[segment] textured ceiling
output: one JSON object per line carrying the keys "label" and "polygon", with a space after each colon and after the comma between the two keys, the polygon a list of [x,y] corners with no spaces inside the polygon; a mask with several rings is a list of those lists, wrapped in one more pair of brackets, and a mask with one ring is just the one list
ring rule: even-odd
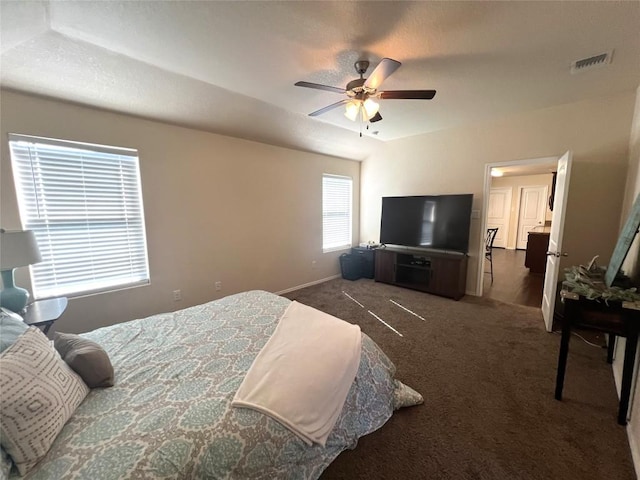
{"label": "textured ceiling", "polygon": [[[68,1],[0,1],[0,86],[267,143],[360,160],[365,158],[386,141],[472,123],[510,114],[633,90],[640,84],[640,2],[362,2],[306,2]],[[299,80],[342,87],[357,76],[352,63],[360,59],[371,60],[372,68],[385,56],[400,61],[404,65],[385,81],[382,89],[436,89],[434,100],[382,100],[380,110],[384,119],[359,135],[361,125],[345,119],[342,107],[313,119],[306,114],[342,99],[340,94],[293,86]],[[572,61],[614,49],[612,64],[572,76],[569,70]]]}

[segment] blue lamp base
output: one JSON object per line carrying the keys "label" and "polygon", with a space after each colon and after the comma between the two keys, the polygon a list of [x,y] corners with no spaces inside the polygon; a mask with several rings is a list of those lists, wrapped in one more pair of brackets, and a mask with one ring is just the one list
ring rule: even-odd
{"label": "blue lamp base", "polygon": [[29,292],[23,288],[15,286],[14,275],[14,269],[0,271],[0,274],[4,288],[0,293],[0,306],[14,312],[18,313],[24,309],[29,298]]}

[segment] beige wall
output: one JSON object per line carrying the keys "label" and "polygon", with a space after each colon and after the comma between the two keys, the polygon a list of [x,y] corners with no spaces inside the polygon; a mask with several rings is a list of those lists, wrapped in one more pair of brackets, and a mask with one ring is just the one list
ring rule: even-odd
{"label": "beige wall", "polygon": [[[640,87],[638,87],[636,98],[634,115],[631,130],[629,154],[629,165],[624,204],[620,218],[619,232],[626,220],[635,199],[640,192]],[[636,372],[636,381],[630,408],[630,419],[627,429],[636,472],[640,472],[640,386],[637,381],[637,370]],[[640,246],[640,236],[637,235],[622,267],[625,272],[634,278],[637,285],[640,275],[640,269],[638,265]],[[622,368],[626,343],[624,338],[617,338],[615,357],[613,368],[619,393],[622,375]]]}
{"label": "beige wall", "polygon": [[[151,278],[150,286],[73,299],[62,319],[56,325],[59,331],[78,332],[159,312],[175,310],[248,289],[281,291],[339,274],[338,257],[342,252],[322,253],[321,203],[322,199],[322,173],[349,175],[354,179],[354,242],[358,242],[359,180],[360,163],[281,148],[9,92],[1,91],[1,115],[0,224],[7,229],[20,228],[7,141],[9,132],[135,148],[139,151]],[[17,284],[28,286],[28,268],[18,271]],[[171,292],[176,289],[182,290],[183,301],[173,303]],[[214,281],[223,281],[222,292],[214,291]]]}
{"label": "beige wall", "polygon": [[[635,100],[635,91],[620,95],[553,107],[484,123],[417,136],[387,143],[384,148],[363,162],[361,170],[361,241],[379,239],[381,197],[389,195],[408,195],[450,193],[474,193],[474,210],[482,210],[485,166],[490,163],[558,156],[572,149],[574,162],[568,200],[563,249],[571,254],[562,265],[588,262],[597,253],[605,264],[613,250],[617,235],[628,161],[629,135]],[[472,218],[467,292],[476,293],[481,220]]]}
{"label": "beige wall", "polygon": [[[551,193],[553,174],[539,174],[537,175],[515,176],[500,177],[492,178],[491,187],[503,187],[511,189],[511,203],[509,223],[509,232],[507,240],[507,248],[512,249],[516,248],[519,200],[519,188],[527,186],[547,186],[548,195],[552,194]],[[553,213],[547,205],[545,212],[545,220],[550,221]]]}

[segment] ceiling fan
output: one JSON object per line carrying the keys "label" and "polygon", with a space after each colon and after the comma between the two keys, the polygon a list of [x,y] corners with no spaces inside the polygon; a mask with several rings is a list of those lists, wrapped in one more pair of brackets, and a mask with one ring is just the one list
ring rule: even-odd
{"label": "ceiling fan", "polygon": [[383,58],[367,79],[363,77],[370,65],[370,61],[360,60],[355,62],[354,67],[360,78],[351,81],[343,88],[302,81],[296,82],[296,86],[311,88],[345,94],[347,98],[310,113],[309,116],[319,116],[342,105],[346,105],[345,115],[354,122],[360,118],[364,121],[375,122],[382,120],[379,110],[379,104],[373,99],[411,99],[430,100],[436,95],[436,90],[395,90],[379,91],[382,82],[401,66],[401,62],[388,58]]}

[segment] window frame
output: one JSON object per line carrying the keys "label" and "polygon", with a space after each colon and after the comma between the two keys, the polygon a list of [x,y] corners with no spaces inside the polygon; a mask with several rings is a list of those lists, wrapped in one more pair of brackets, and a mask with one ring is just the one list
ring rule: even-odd
{"label": "window frame", "polygon": [[[9,133],[8,138],[14,184],[22,228],[35,231],[43,261],[29,266],[34,299],[50,298],[59,296],[78,297],[150,285],[150,274],[139,156],[137,149],[118,147],[29,135]],[[60,171],[66,168],[68,179]]]}
{"label": "window frame", "polygon": [[[323,253],[327,253],[342,250],[350,249],[353,245],[353,180],[352,176],[323,173],[322,178],[322,249]],[[325,182],[331,180],[343,181],[348,187],[348,201],[342,205],[343,212],[337,211],[329,212],[327,206],[326,190],[327,186]],[[348,218],[348,232],[343,232],[345,235],[345,243],[332,243],[327,247],[327,218],[332,214],[339,217],[341,213]]]}

